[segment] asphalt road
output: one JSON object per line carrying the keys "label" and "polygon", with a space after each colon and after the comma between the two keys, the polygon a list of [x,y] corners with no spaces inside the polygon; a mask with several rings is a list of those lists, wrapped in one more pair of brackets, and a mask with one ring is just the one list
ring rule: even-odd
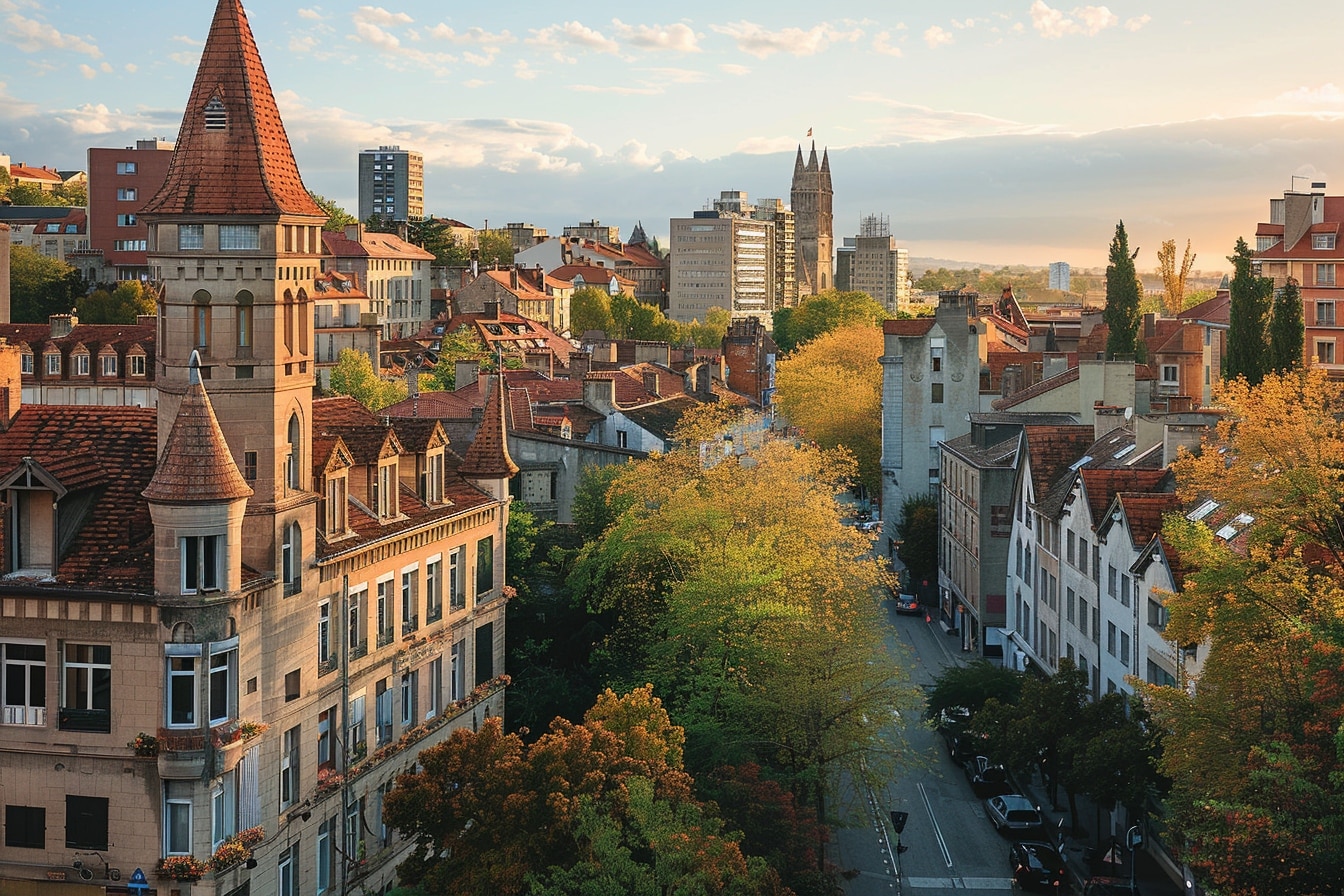
{"label": "asphalt road", "polygon": [[[871,793],[847,779],[841,782],[840,813],[848,822],[836,830],[828,857],[846,873],[844,890],[847,896],[873,896],[896,893],[924,896],[951,890],[973,890],[986,894],[1014,893],[1007,865],[1008,842],[998,835],[984,813],[982,801],[974,796],[960,768],[952,763],[941,737],[916,718],[901,721],[907,741],[918,754],[918,763],[904,770],[900,778]],[[893,628],[891,640],[905,648],[893,655],[912,658],[911,682],[921,687],[930,685],[943,668],[961,660],[958,638],[946,635],[936,623],[928,623],[923,616],[896,616],[886,601]],[[908,849],[897,858],[894,847],[897,841],[887,814],[893,809],[909,813],[900,841]]]}

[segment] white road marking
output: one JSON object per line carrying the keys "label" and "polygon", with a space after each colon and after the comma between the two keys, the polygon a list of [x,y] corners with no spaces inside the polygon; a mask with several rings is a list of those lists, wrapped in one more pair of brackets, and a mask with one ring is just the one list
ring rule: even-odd
{"label": "white road marking", "polygon": [[929,816],[935,836],[947,868],[952,869],[953,861],[949,851],[948,846],[939,826],[923,782],[918,782],[917,787]]}

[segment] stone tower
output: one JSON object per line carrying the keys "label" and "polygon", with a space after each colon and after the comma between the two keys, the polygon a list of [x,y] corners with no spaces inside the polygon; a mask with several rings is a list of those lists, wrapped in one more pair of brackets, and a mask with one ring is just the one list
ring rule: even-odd
{"label": "stone tower", "polygon": [[823,150],[822,159],[818,162],[814,141],[808,160],[804,162],[801,146],[798,147],[791,189],[791,206],[795,218],[797,278],[801,295],[815,294],[834,287],[832,265],[834,243],[833,232],[833,192],[827,149]]}
{"label": "stone tower", "polygon": [[213,409],[234,460],[253,493],[247,504],[242,561],[255,570],[274,570],[288,579],[315,545],[315,494],[310,490],[313,374],[311,294],[320,263],[324,217],[303,184],[249,25],[239,0],[219,0],[164,184],[140,212],[148,225],[150,275],[159,283],[157,372],[160,453],[190,387],[192,353],[200,357],[199,378],[208,385]]}

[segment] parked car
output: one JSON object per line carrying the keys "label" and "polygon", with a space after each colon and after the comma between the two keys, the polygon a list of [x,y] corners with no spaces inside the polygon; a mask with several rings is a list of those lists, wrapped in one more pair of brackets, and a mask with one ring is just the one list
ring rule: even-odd
{"label": "parked car", "polygon": [[975,795],[982,798],[987,798],[1011,793],[1013,788],[1008,782],[1006,772],[1002,765],[992,763],[990,759],[982,755],[975,755],[963,764],[963,769]]}
{"label": "parked car", "polygon": [[895,596],[895,612],[899,614],[912,615],[920,615],[922,610],[919,604],[918,599],[915,595],[900,593]]}
{"label": "parked car", "polygon": [[1023,841],[1012,844],[1008,858],[1013,880],[1024,889],[1043,889],[1049,892],[1061,893],[1068,889],[1065,864],[1058,850],[1049,844],[1037,841]]}
{"label": "parked car", "polygon": [[998,832],[1002,835],[1018,837],[1031,836],[1042,836],[1044,832],[1043,818],[1038,808],[1026,797],[1019,794],[1007,794],[991,797],[985,801],[986,813]]}

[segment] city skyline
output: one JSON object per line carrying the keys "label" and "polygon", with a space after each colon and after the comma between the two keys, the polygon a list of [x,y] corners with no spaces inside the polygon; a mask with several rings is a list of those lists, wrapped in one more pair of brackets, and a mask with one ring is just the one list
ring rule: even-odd
{"label": "city skyline", "polygon": [[[636,17],[630,7],[598,3],[571,15],[534,3],[448,14],[423,0],[379,6],[343,2],[248,10],[307,187],[355,210],[358,150],[392,143],[425,154],[426,210],[479,226],[522,220],[552,229],[595,217],[629,234],[636,220],[665,241],[669,218],[685,216],[725,189],[787,199],[794,149],[812,139],[830,150],[835,186],[835,237],[853,236],[864,213],[889,215],[893,237],[913,255],[991,264],[1069,262],[1077,268],[1102,265],[1116,220],[1124,218],[1142,270],[1153,268],[1161,239],[1193,239],[1198,269],[1221,270],[1237,236],[1251,236],[1271,197],[1332,175],[1328,167],[1343,138],[1344,92],[1329,79],[1330,38],[1344,11],[1292,2],[1269,17],[1246,3],[1189,2],[1173,13],[1142,2],[1093,6],[968,2],[945,9],[863,3],[846,5],[844,18],[801,3],[739,8],[729,14],[700,1]],[[19,162],[83,169],[86,149],[175,135],[212,2],[202,0],[138,17],[86,0],[44,7],[27,0],[0,0],[10,63],[0,91],[0,150]]]}

